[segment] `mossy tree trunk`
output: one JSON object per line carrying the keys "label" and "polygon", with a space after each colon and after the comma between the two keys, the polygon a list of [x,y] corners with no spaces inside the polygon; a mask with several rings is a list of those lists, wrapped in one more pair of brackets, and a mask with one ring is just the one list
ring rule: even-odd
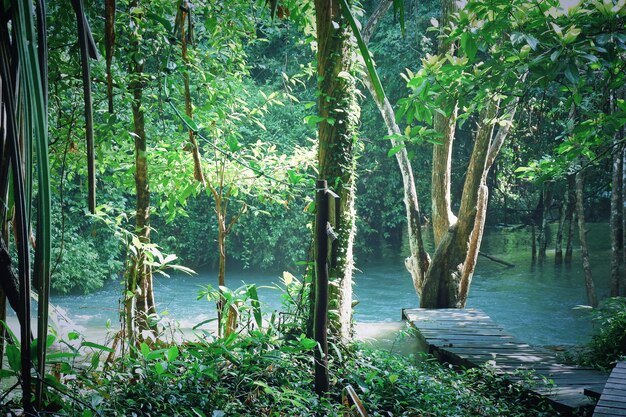
{"label": "mossy tree trunk", "polygon": [[620,290],[621,278],[620,266],[624,244],[622,240],[623,231],[622,230],[622,216],[623,186],[622,181],[623,175],[622,171],[623,167],[622,159],[623,153],[621,146],[617,146],[614,150],[613,159],[612,185],[611,198],[611,215],[610,219],[611,225],[611,249],[612,253],[611,260],[611,288],[610,292],[611,296],[619,296],[622,291]]}
{"label": "mossy tree trunk", "polygon": [[[129,88],[133,96],[132,108],[135,155],[136,220],[136,233],[142,245],[150,243],[150,195],[148,171],[148,159],[144,109],[142,104],[144,83],[145,83],[144,66],[140,44],[143,13],[137,11],[141,9],[138,1],[130,2],[131,18],[135,20],[134,30],[131,34],[131,59],[129,71],[131,79]],[[127,275],[127,297],[133,299],[127,301],[127,330],[128,336],[142,338],[142,333],[147,330],[154,331],[155,327],[150,321],[150,316],[156,313],[154,302],[152,272],[151,267],[146,263],[145,253],[140,249],[132,258],[130,269]],[[137,329],[137,334],[133,334],[133,328]],[[131,317],[134,323],[128,322]]]}
{"label": "mossy tree trunk", "polygon": [[541,195],[542,205],[540,215],[541,214],[538,247],[539,261],[543,263],[545,261],[547,254],[547,249],[549,229],[548,216],[549,218],[549,212],[553,199],[553,183],[547,182],[542,185]]}
{"label": "mossy tree trunk", "polygon": [[[622,176],[622,188],[621,205],[622,217],[621,216],[622,223],[622,262],[624,271],[621,276],[620,281],[620,288],[621,296],[626,296],[626,192],[623,188],[626,184],[626,144],[622,148],[622,170],[621,168]],[[622,137],[624,137],[624,128],[622,128]]]}
{"label": "mossy tree trunk", "polygon": [[565,263],[572,263],[573,247],[573,242],[574,232],[573,232],[575,204],[576,199],[575,192],[575,175],[568,175],[567,180],[567,198],[568,204],[566,209],[565,218],[566,225],[565,230],[567,239],[566,240]]}
{"label": "mossy tree trunk", "polygon": [[578,222],[579,236],[584,274],[587,296],[589,305],[597,308],[598,302],[589,257],[587,239],[587,233],[584,209],[584,171],[580,170],[575,176],[576,208],[576,214]]}
{"label": "mossy tree trunk", "polygon": [[319,100],[319,115],[321,119],[318,132],[319,148],[318,152],[319,178],[328,180],[328,185],[340,196],[340,220],[337,232],[338,240],[338,258],[335,266],[329,272],[331,282],[330,299],[330,309],[338,312],[336,317],[330,317],[330,328],[336,334],[345,338],[349,337],[351,332],[352,304],[353,247],[356,229],[355,224],[355,180],[357,136],[356,127],[361,112],[356,98],[356,83],[353,75],[354,63],[354,48],[348,24],[344,21],[338,0],[316,0],[315,4],[318,50],[317,61]]}

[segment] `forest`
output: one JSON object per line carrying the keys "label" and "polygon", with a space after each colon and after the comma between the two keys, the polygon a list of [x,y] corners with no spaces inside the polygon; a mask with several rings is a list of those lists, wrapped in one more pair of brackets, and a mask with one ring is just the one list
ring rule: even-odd
{"label": "forest", "polygon": [[[482,310],[532,346],[556,351],[561,362],[607,373],[626,356],[626,6],[625,0],[228,0],[6,0],[0,7],[0,220],[0,413],[9,416],[548,416],[571,415],[532,393],[537,381],[531,374],[517,375],[515,385],[493,367],[454,368],[415,346],[418,330],[398,321],[404,308]],[[362,335],[392,326],[391,343],[366,342]],[[574,410],[572,415],[591,415],[592,406]]]}

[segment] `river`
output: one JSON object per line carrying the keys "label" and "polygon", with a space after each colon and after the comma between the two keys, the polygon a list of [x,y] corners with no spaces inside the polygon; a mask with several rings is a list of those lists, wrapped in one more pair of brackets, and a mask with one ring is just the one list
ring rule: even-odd
{"label": "river", "polygon": [[[568,266],[555,266],[553,259],[554,250],[549,250],[547,261],[542,265],[532,265],[530,257],[530,236],[528,231],[505,228],[491,228],[486,231],[482,248],[483,252],[515,264],[512,269],[479,256],[467,306],[481,309],[512,334],[522,340],[535,345],[568,345],[585,342],[592,332],[592,322],[587,311],[574,308],[587,303],[579,251],[575,250],[573,263]],[[384,253],[383,258],[357,263],[359,270],[355,276],[354,294],[359,303],[355,308],[355,319],[359,324],[359,333],[376,337],[387,337],[398,330],[402,308],[418,307],[419,302],[403,264],[403,255]],[[65,332],[74,329],[88,335],[104,334],[108,320],[113,328],[118,327],[117,320],[118,301],[122,288],[120,282],[110,282],[101,290],[88,295],[53,295],[51,299],[60,313],[53,322]],[[209,283],[215,285],[216,273],[203,272],[193,276],[155,277],[155,296],[160,314],[185,329],[189,329],[199,322],[215,316],[215,305],[205,299],[197,300],[198,291]],[[589,228],[589,238],[594,276],[600,300],[609,293],[610,255],[609,229],[607,224],[591,224]],[[267,287],[280,284],[280,273],[261,273],[243,270],[227,272],[227,283],[232,289],[244,283],[257,283],[265,314],[281,308],[281,292]]]}

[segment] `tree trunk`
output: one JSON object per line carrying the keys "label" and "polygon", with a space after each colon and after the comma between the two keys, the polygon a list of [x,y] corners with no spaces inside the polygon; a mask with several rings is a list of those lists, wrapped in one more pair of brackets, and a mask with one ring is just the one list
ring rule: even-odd
{"label": "tree trunk", "polygon": [[[420,221],[421,217],[413,171],[406,148],[402,148],[395,155],[403,182],[404,201],[407,219],[407,230],[410,252],[410,256],[405,259],[405,265],[411,276],[416,293],[420,295],[423,281],[430,262],[430,258],[424,247]],[[394,110],[386,96],[383,102],[379,100],[368,72],[364,71],[363,80],[385,123],[389,135],[401,135],[401,131],[396,121]],[[363,31],[362,37],[367,44],[380,19],[391,6],[391,2],[383,0],[373,13]],[[395,139],[391,139],[391,147],[394,148],[403,145]]]}
{"label": "tree trunk", "polygon": [[[626,192],[623,188],[626,184],[626,145],[623,145],[622,148],[622,193],[622,202],[621,206],[622,216],[622,252],[624,273],[622,274],[620,283],[621,295],[626,297]],[[622,137],[624,137],[624,129],[622,129]]]}
{"label": "tree trunk", "polygon": [[541,221],[540,231],[539,236],[539,261],[544,262],[546,258],[549,228],[548,219],[549,212],[553,197],[552,194],[552,183],[544,183],[542,188],[542,192],[541,196],[542,200]]}
{"label": "tree trunk", "polygon": [[[451,177],[452,149],[455,136],[458,109],[455,103],[451,114],[445,115],[439,112],[434,112],[433,129],[442,135],[442,145],[433,145],[433,162],[431,184],[431,197],[432,219],[435,248],[439,244],[448,230],[457,220],[451,209]],[[456,2],[452,0],[442,0],[442,26],[446,25],[457,8]],[[446,43],[442,38],[438,46],[438,54],[444,56],[448,54],[453,55],[455,47],[454,43]]]}
{"label": "tree trunk", "polygon": [[336,264],[329,272],[331,282],[330,309],[338,311],[338,316],[331,321],[331,331],[345,338],[349,337],[351,332],[352,301],[353,246],[356,231],[355,222],[355,177],[356,161],[355,157],[357,136],[356,127],[359,121],[360,111],[356,98],[356,83],[352,75],[354,66],[353,57],[354,48],[348,26],[342,16],[339,3],[335,0],[316,0],[315,4],[318,53],[319,114],[322,119],[319,124],[318,137],[319,142],[318,157],[320,178],[328,181],[329,188],[333,189],[340,197],[340,223],[337,231],[339,249]]}
{"label": "tree trunk", "polygon": [[579,235],[581,250],[581,255],[585,277],[585,283],[589,305],[596,308],[598,304],[589,258],[587,240],[587,233],[584,212],[584,176],[583,171],[579,171],[575,177],[576,203],[576,214],[578,219]]}
{"label": "tree trunk", "polygon": [[620,283],[621,279],[620,272],[621,252],[623,248],[622,239],[622,212],[621,207],[623,199],[622,195],[623,191],[622,179],[623,175],[623,165],[622,158],[623,152],[620,145],[614,149],[613,155],[612,178],[611,203],[611,215],[610,219],[611,227],[611,283],[610,296],[615,297],[620,295]]}
{"label": "tree trunk", "polygon": [[[150,244],[150,193],[148,177],[147,142],[145,128],[145,116],[142,104],[144,76],[143,72],[144,68],[143,61],[131,58],[130,71],[132,79],[129,87],[133,95],[132,110],[134,126],[135,158],[136,215],[136,231],[139,241],[143,244]],[[154,326],[150,323],[149,316],[155,313],[154,299],[152,291],[152,274],[151,267],[145,263],[145,254],[141,250],[134,259],[131,269],[135,278],[135,289],[133,290],[135,298],[135,317],[137,329],[141,338],[141,332],[148,330],[154,330]],[[134,37],[131,42],[131,48],[137,53],[130,56],[141,56],[140,51],[139,37]],[[141,20],[144,16],[134,13],[135,19]],[[137,7],[138,3],[135,1],[131,3],[131,8]],[[138,27],[142,24],[137,22]]]}
{"label": "tree trunk", "polygon": [[575,205],[576,201],[575,188],[575,175],[568,175],[567,180],[567,204],[565,218],[566,225],[565,229],[567,236],[565,258],[565,263],[569,265],[572,261],[573,249],[573,230]]}
{"label": "tree trunk", "polygon": [[565,217],[567,209],[569,203],[568,198],[568,193],[566,189],[563,196],[563,201],[559,209],[559,221],[555,241],[555,265],[561,265],[563,262],[563,252],[562,248],[563,238],[563,232],[565,224]]}
{"label": "tree trunk", "polygon": [[[420,295],[425,273],[430,263],[430,258],[425,249],[421,229],[421,216],[415,182],[412,167],[405,147],[395,154],[396,159],[403,181],[404,201],[407,219],[407,232],[410,251],[410,256],[405,259],[405,266],[411,275],[414,288],[417,294]],[[402,134],[395,120],[393,109],[386,97],[384,103],[377,103],[380,112],[387,126],[388,134]],[[368,75],[364,76],[365,83],[372,97],[376,97],[375,91]],[[394,147],[401,145],[397,140],[391,138],[391,146]]]}
{"label": "tree trunk", "polygon": [[499,102],[495,99],[487,104],[479,116],[472,153],[466,175],[459,212],[458,219],[448,230],[436,248],[433,258],[425,278],[420,305],[426,308],[445,308],[452,307],[463,308],[466,303],[483,235],[488,199],[487,175],[510,131],[519,100],[515,98],[510,104],[510,111],[502,121],[502,125],[494,137],[494,119],[499,111]]}
{"label": "tree trunk", "polygon": [[[220,297],[222,294],[222,289],[225,285],[226,248],[226,235],[225,214],[222,209],[222,202],[220,194],[216,194],[216,204],[215,208],[217,216],[218,230],[218,237],[217,241],[219,261],[218,272],[218,284]],[[225,301],[221,296],[216,305],[218,318],[218,337],[220,337],[224,334],[223,321]]]}
{"label": "tree trunk", "polygon": [[[497,111],[497,103],[490,102],[480,115],[474,146],[467,171],[458,218],[448,229],[438,243],[430,266],[425,278],[420,304],[424,308],[433,308],[464,307],[474,269],[482,234],[486,210],[487,193],[486,176],[493,160],[489,158],[493,126],[492,121]],[[445,187],[433,187],[433,199],[444,200],[438,193],[445,192]],[[436,165],[433,165],[433,181],[435,177]],[[443,214],[438,212],[438,216]]]}
{"label": "tree trunk", "polygon": [[535,219],[531,220],[531,262],[534,266],[537,260],[537,237]]}
{"label": "tree trunk", "polygon": [[[188,41],[191,42],[191,33],[187,33],[185,26],[189,16],[189,26],[191,30],[192,25],[187,8],[187,1],[183,0],[179,8],[178,14],[181,19],[177,19],[180,25],[181,36],[182,58],[184,66],[183,71],[183,79],[185,98],[185,111],[188,117],[192,120],[193,114],[191,96],[190,92],[189,69],[188,46]],[[194,131],[189,129],[188,133],[191,146],[191,150],[194,163],[194,178],[205,186],[205,181],[201,166],[201,162],[199,150]]]}

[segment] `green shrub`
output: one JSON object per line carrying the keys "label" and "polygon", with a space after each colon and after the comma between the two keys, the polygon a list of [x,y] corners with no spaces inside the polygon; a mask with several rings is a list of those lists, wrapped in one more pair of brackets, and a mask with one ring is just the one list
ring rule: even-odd
{"label": "green shrub", "polygon": [[576,362],[583,365],[593,366],[603,369],[609,369],[613,367],[615,363],[626,355],[626,297],[614,297],[606,300],[600,308],[592,310],[593,318],[597,324],[597,329],[590,342],[584,346],[574,351],[571,355]]}
{"label": "green shrub", "polygon": [[439,364],[431,357],[424,356],[419,359],[391,354],[385,351],[369,350],[357,345],[333,346],[329,364],[331,372],[331,388],[329,396],[319,400],[314,391],[312,353],[316,343],[302,336],[286,341],[271,326],[269,331],[252,330],[247,336],[234,336],[224,339],[209,339],[158,348],[149,348],[145,343],[131,356],[122,357],[108,370],[90,368],[76,373],[76,377],[69,380],[68,392],[80,393],[81,401],[67,401],[64,412],[70,415],[135,416],[339,416],[344,415],[345,409],[341,403],[340,394],[347,384],[353,386],[371,416],[520,416],[552,416],[559,415],[544,405],[537,406],[519,399],[526,398],[522,387],[508,383],[488,369],[479,369],[460,373]]}

